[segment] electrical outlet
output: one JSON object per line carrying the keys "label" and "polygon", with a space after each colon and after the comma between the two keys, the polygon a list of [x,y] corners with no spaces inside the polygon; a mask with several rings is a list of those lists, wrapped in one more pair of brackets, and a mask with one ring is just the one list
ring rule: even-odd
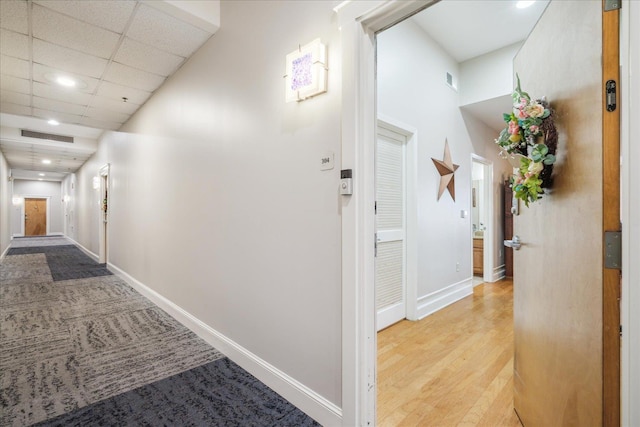
{"label": "electrical outlet", "polygon": [[456,262],[456,272],[459,272],[460,270],[460,262]]}

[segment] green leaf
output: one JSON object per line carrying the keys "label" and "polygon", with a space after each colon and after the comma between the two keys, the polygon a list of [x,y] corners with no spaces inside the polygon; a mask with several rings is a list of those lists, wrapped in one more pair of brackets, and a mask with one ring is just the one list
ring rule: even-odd
{"label": "green leaf", "polygon": [[543,161],[544,164],[547,165],[551,165],[555,163],[556,159],[556,158],[554,155],[550,154],[548,155],[547,155]]}
{"label": "green leaf", "polygon": [[510,123],[511,119],[512,114],[510,114],[504,113],[503,116],[504,121],[508,123],[509,121]]}

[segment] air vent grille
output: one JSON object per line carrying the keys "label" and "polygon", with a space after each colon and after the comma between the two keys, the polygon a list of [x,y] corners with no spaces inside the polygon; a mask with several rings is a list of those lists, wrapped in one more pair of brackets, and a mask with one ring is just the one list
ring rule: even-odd
{"label": "air vent grille", "polygon": [[27,130],[21,130],[21,135],[24,137],[36,138],[41,139],[50,140],[69,143],[74,143],[74,138],[69,136],[59,135],[39,132]]}

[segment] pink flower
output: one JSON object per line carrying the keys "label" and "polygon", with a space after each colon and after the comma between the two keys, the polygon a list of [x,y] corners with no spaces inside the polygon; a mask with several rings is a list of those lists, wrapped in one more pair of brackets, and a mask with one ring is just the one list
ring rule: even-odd
{"label": "pink flower", "polygon": [[538,133],[539,131],[539,127],[536,125],[531,125],[529,128],[530,133],[534,134],[534,135]]}
{"label": "pink flower", "polygon": [[524,109],[514,109],[514,115],[519,119],[526,119],[528,116],[525,111]]}
{"label": "pink flower", "polygon": [[520,131],[520,127],[519,127],[517,122],[515,121],[510,121],[508,125],[508,132],[512,135],[518,134]]}
{"label": "pink flower", "polygon": [[528,104],[528,100],[526,98],[522,97],[521,97],[519,102],[515,102],[514,104],[514,108],[517,109],[523,109]]}

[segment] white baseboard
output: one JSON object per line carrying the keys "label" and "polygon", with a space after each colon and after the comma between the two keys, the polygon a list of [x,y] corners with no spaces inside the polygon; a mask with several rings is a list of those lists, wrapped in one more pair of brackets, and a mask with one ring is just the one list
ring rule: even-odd
{"label": "white baseboard", "polygon": [[75,240],[67,236],[64,236],[68,239],[81,249],[82,251],[90,257],[97,262],[99,262],[99,256],[88,249]]}
{"label": "white baseboard", "polygon": [[146,297],[182,324],[195,333],[214,347],[311,417],[324,426],[342,426],[342,410],[337,406],[298,381],[209,326],[174,303],[156,292],[111,263],[107,263],[108,269],[119,276],[140,293]]}
{"label": "white baseboard", "polygon": [[494,268],[492,274],[492,278],[491,282],[495,282],[500,280],[506,277],[506,268],[505,264],[503,264],[499,266]]}
{"label": "white baseboard", "polygon": [[24,234],[20,233],[14,233],[13,235],[12,233],[12,238],[19,237],[24,237]]}
{"label": "white baseboard", "polygon": [[0,260],[4,259],[6,255],[10,248],[10,245],[7,246],[7,247],[0,256]]}
{"label": "white baseboard", "polygon": [[421,319],[473,293],[473,288],[472,277],[464,280],[446,287],[437,291],[419,298],[418,301],[418,319]]}
{"label": "white baseboard", "polygon": [[64,236],[64,233],[62,232],[52,232],[47,235],[49,236]]}
{"label": "white baseboard", "polygon": [[406,310],[404,302],[401,302],[384,308],[376,313],[376,326],[378,331],[387,327],[399,321],[399,319],[405,319]]}

